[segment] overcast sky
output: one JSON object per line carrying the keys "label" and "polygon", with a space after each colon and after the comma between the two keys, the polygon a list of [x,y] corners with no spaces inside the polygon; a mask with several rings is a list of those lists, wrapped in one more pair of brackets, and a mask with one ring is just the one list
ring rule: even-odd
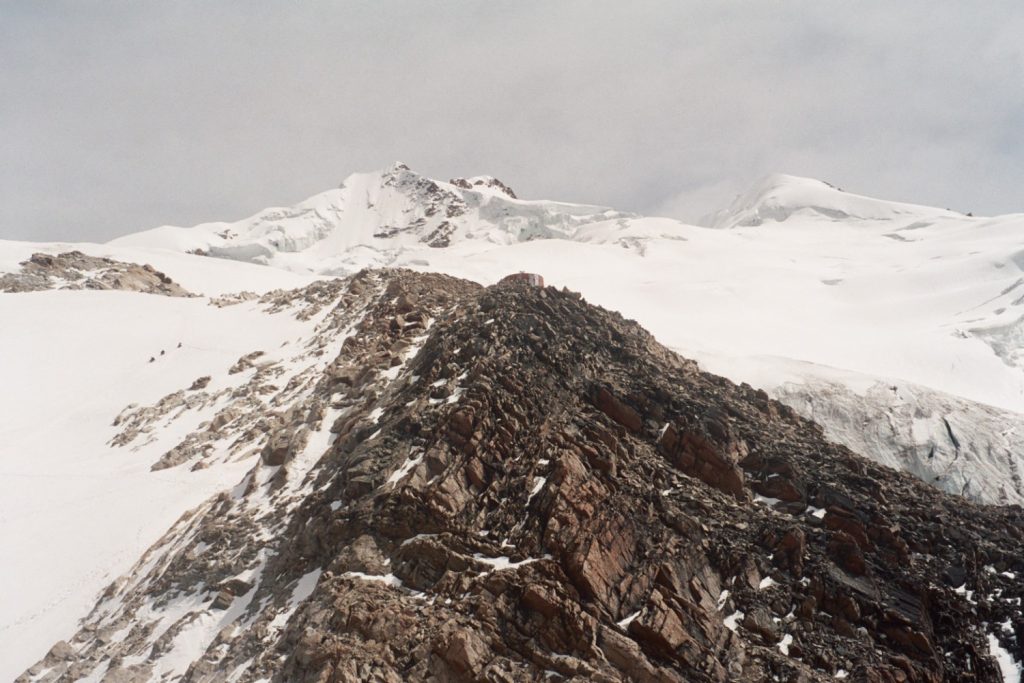
{"label": "overcast sky", "polygon": [[763,174],[779,172],[816,177],[862,194],[989,214],[1024,211],[1024,9],[1021,0],[894,2],[594,2],[380,2],[149,2],[0,0],[0,239],[101,240],[162,224],[188,225],[209,220],[236,220],[270,205],[287,205],[336,185],[352,172],[379,169],[398,159],[433,178],[481,174],[497,175],[524,197],[576,201],[692,220],[722,206]]}

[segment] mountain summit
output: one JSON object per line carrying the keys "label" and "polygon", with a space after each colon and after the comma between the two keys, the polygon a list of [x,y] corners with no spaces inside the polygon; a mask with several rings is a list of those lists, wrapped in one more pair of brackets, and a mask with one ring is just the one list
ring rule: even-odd
{"label": "mountain summit", "polygon": [[849,193],[822,181],[783,174],[766,176],[737,198],[729,208],[713,215],[708,222],[712,227],[725,228],[763,225],[767,222],[782,222],[795,215],[804,215],[838,221],[892,221],[896,220],[949,218],[962,215],[946,210],[911,204],[881,200]]}
{"label": "mountain summit", "polygon": [[271,208],[236,223],[208,223],[189,228],[162,227],[112,240],[113,245],[168,249],[328,275],[349,274],[363,267],[391,265],[402,256],[463,243],[501,245],[543,238],[571,238],[582,225],[629,216],[606,208],[553,202],[518,200],[510,188],[493,177],[456,178],[447,183],[426,178],[399,161],[383,171],[350,175],[338,189],[326,191],[289,208]]}

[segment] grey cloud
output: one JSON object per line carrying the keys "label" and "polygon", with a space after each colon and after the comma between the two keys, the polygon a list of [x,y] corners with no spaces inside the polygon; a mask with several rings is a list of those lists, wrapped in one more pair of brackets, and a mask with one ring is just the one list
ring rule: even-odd
{"label": "grey cloud", "polygon": [[241,217],[268,205],[294,202],[337,183],[349,172],[379,168],[398,158],[434,178],[487,172],[502,178],[525,197],[548,197],[693,219],[725,204],[755,178],[772,171],[814,176],[865,194],[989,213],[1022,210],[1024,105],[1024,9],[1014,0],[969,9],[960,3],[702,2],[197,3],[11,2],[0,10],[0,238],[99,240],[164,223],[184,224]]}

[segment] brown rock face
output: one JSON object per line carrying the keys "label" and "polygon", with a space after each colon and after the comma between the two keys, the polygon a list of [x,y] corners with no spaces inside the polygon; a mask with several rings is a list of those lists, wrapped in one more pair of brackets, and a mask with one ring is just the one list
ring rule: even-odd
{"label": "brown rock face", "polygon": [[489,658],[490,650],[473,631],[466,630],[455,634],[449,641],[447,648],[443,650],[442,657],[451,667],[465,675],[471,675],[475,672],[483,669]]}
{"label": "brown rock face", "polygon": [[[113,585],[109,594],[137,600],[140,639],[156,628],[144,617],[161,604],[217,587],[243,571],[254,587],[217,614],[236,614],[181,680],[296,681],[830,681],[842,669],[851,681],[1001,681],[988,636],[1020,661],[1024,628],[1024,513],[1017,507],[981,507],[938,493],[911,477],[874,464],[822,439],[821,430],[754,390],[705,373],[662,347],[635,324],[554,288],[481,287],[448,278],[394,271],[354,277],[361,298],[337,304],[367,306],[367,318],[326,369],[317,391],[321,404],[342,406],[324,457],[300,479],[289,473],[302,459],[285,457],[273,480],[254,480],[267,466],[258,464],[244,492],[225,496],[179,526],[183,538],[167,540],[169,561],[155,564],[148,594]],[[94,632],[84,629],[59,666],[82,676],[105,659],[121,663],[141,651],[155,668],[160,648],[95,644]],[[296,496],[287,506],[266,505],[265,490]],[[414,350],[392,367],[395,346]],[[431,324],[409,330],[413,316]]]}
{"label": "brown rock face", "polygon": [[744,485],[744,475],[736,461],[746,449],[744,444],[729,440],[729,434],[722,432],[720,436],[727,440],[724,444],[718,443],[707,433],[700,431],[687,431],[680,434],[672,424],[668,423],[663,429],[658,441],[659,450],[668,457],[673,464],[682,471],[701,480],[709,485],[743,500],[750,496]]}
{"label": "brown rock face", "polygon": [[618,399],[606,387],[600,387],[596,393],[595,403],[598,409],[617,422],[633,432],[639,431],[642,426],[642,420],[640,416],[635,410]]}
{"label": "brown rock face", "polygon": [[851,574],[858,576],[865,574],[867,570],[867,565],[860,546],[854,537],[843,531],[837,531],[832,535],[827,547],[829,554],[838,565]]}

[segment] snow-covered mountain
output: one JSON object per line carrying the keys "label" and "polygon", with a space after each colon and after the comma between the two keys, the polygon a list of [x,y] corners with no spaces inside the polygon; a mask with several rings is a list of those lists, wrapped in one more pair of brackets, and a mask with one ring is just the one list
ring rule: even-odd
{"label": "snow-covered mountain", "polygon": [[[1014,445],[1024,411],[1024,355],[1017,351],[1024,336],[1024,246],[1020,242],[1024,214],[981,219],[951,211],[854,195],[817,180],[778,175],[766,177],[712,218],[712,229],[596,207],[519,199],[501,182],[488,177],[439,182],[427,179],[399,163],[382,172],[351,175],[341,186],[289,209],[269,209],[243,221],[147,231],[117,239],[111,245],[188,251],[276,266],[301,274],[340,275],[366,267],[396,266],[446,273],[488,283],[518,269],[541,273],[552,283],[581,291],[591,300],[634,317],[675,350],[701,360],[711,370],[774,392],[802,412],[812,404],[784,385],[845,387],[853,400],[884,388],[917,398],[897,410],[910,411],[914,429],[896,428],[895,405],[867,417],[879,460],[912,470],[942,488],[986,501],[1024,502],[1024,461]],[[816,415],[835,438],[855,447],[845,417],[818,409]],[[981,427],[974,415],[999,410],[1000,418]]]}
{"label": "snow-covered mountain", "polygon": [[203,224],[193,228],[163,227],[115,239],[110,244],[175,250],[270,265],[302,273],[346,275],[365,267],[389,266],[415,252],[454,247],[462,254],[541,238],[574,238],[583,225],[629,217],[625,214],[603,208],[554,202],[517,200],[512,190],[492,177],[457,178],[445,183],[421,176],[400,162],[381,172],[351,174],[338,188],[317,195],[293,207],[268,209],[240,222]]}
{"label": "snow-covered mountain", "polygon": [[[381,172],[351,175],[342,185],[290,208],[269,209],[243,221],[151,229],[101,245],[0,242],[0,291],[0,315],[0,357],[8,390],[1,394],[0,528],[9,559],[0,564],[0,584],[19,587],[0,608],[0,679],[13,678],[73,630],[103,587],[124,574],[182,513],[238,483],[262,452],[275,426],[251,417],[270,410],[290,425],[289,400],[338,353],[345,334],[324,335],[338,291],[328,282],[297,299],[285,291],[374,266],[453,274],[487,285],[516,270],[534,272],[640,322],[664,344],[715,373],[761,388],[824,426],[828,436],[877,461],[906,469],[934,486],[984,502],[1024,502],[1024,459],[1014,436],[1024,432],[1024,286],[1024,215],[984,218],[852,195],[817,181],[778,175],[764,180],[704,227],[590,206],[518,199],[509,187],[489,176],[434,182],[399,164]],[[34,253],[54,255],[78,250],[83,258],[29,261]],[[329,438],[323,427],[309,428],[308,443]],[[167,278],[186,296],[168,295]]]}
{"label": "snow-covered mountain", "polygon": [[835,221],[901,221],[909,217],[963,218],[963,214],[920,205],[888,201],[847,193],[826,182],[776,173],[762,179],[737,198],[730,207],[715,214],[703,222],[712,227],[725,228],[757,226],[767,223],[787,221],[791,218],[823,218]]}

